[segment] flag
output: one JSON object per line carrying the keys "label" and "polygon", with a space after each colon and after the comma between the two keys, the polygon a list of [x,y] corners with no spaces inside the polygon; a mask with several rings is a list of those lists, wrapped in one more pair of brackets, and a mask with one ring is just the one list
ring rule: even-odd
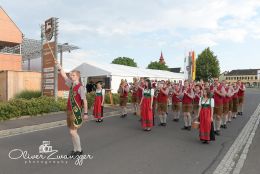
{"label": "flag", "polygon": [[196,60],[195,53],[193,50],[192,55],[192,79],[195,80],[196,78]]}

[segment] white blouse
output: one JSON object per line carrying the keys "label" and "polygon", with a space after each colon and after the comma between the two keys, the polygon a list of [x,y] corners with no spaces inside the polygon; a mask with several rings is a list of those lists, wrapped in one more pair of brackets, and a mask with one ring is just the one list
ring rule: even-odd
{"label": "white blouse", "polygon": [[200,97],[199,104],[200,107],[202,104],[211,104],[212,109],[214,106],[214,99],[212,98],[208,98],[207,102],[203,97]]}

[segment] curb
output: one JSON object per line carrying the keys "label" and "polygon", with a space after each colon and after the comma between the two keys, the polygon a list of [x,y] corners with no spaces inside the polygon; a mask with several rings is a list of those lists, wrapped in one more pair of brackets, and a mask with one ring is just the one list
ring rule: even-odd
{"label": "curb", "polygon": [[[62,121],[57,121],[53,122],[45,123],[29,126],[19,127],[21,128],[8,129],[0,131],[0,139],[3,138],[18,135],[32,132],[49,129],[58,127],[65,126],[67,125],[66,120],[60,120]],[[120,115],[120,111],[111,111],[113,112],[109,112],[105,113],[104,118],[104,119]],[[94,119],[92,115],[91,115],[89,119],[89,121],[93,121]],[[133,112],[133,109],[127,109],[127,112]]]}

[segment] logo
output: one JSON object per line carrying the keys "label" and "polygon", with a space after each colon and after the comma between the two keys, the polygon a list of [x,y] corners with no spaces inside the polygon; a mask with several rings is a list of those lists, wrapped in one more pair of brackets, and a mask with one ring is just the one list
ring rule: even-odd
{"label": "logo", "polygon": [[47,41],[50,41],[52,39],[54,31],[54,18],[51,18],[45,21],[45,37]]}
{"label": "logo", "polygon": [[83,161],[89,159],[93,159],[93,156],[89,154],[85,154],[75,157],[71,157],[67,155],[59,154],[58,155],[58,150],[52,149],[54,148],[50,145],[50,141],[43,141],[41,145],[39,147],[39,154],[30,154],[28,151],[20,149],[14,149],[10,151],[8,155],[10,159],[14,160],[23,159],[25,164],[67,164],[72,161],[74,161],[74,164],[77,166],[81,166],[83,165]]}

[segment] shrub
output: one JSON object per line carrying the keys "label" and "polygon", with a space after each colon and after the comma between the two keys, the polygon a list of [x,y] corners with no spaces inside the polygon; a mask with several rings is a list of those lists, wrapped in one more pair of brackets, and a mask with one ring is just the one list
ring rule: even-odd
{"label": "shrub", "polygon": [[55,99],[56,98],[43,96],[42,97],[34,98],[28,100],[28,99],[19,98],[17,99],[13,99],[7,102],[4,102],[0,103],[0,120],[6,120],[11,118],[18,117],[26,115],[30,115],[33,116],[39,114],[47,113],[51,112],[64,111],[66,110],[66,103],[67,103],[66,99],[63,99],[59,98],[56,102]]}
{"label": "shrub", "polygon": [[41,97],[41,91],[32,91],[26,90],[24,91],[23,91],[15,95],[15,97],[16,99],[21,98],[28,99],[37,98]]}

